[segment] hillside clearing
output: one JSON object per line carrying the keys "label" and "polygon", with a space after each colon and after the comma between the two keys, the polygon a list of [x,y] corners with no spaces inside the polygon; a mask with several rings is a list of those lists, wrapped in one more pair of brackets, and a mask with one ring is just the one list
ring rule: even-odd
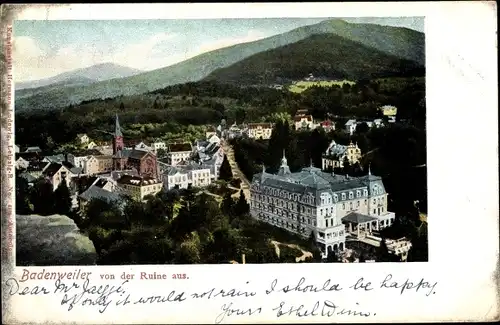
{"label": "hillside clearing", "polygon": [[326,88],[331,87],[337,85],[341,87],[345,84],[349,84],[351,86],[355,84],[355,82],[347,80],[333,80],[329,81],[299,81],[294,83],[288,87],[288,91],[295,93],[300,93],[308,89],[309,88],[316,86],[317,87],[322,87]]}

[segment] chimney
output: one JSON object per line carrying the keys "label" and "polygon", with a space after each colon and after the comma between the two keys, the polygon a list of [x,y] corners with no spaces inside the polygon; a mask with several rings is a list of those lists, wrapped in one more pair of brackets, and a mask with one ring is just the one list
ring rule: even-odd
{"label": "chimney", "polygon": [[242,264],[246,264],[246,261],[245,254],[242,254]]}

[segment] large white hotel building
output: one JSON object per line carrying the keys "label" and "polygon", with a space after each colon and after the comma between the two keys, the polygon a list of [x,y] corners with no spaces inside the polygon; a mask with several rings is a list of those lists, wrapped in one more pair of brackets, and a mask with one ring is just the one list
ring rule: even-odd
{"label": "large white hotel building", "polygon": [[370,174],[360,177],[353,177],[323,172],[320,168],[310,167],[304,168],[299,172],[291,173],[284,154],[278,174],[265,173],[265,169],[260,173],[254,175],[251,186],[250,209],[252,217],[308,238],[313,231],[324,257],[328,257],[328,252],[334,250],[344,251],[345,247],[346,237],[361,238],[368,235],[374,230],[379,230],[392,224],[395,218],[395,213],[387,211],[387,195],[381,178]]}

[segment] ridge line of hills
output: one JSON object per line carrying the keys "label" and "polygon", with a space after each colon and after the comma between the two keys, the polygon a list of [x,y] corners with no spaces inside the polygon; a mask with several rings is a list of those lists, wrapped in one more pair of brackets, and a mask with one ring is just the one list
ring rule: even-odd
{"label": "ridge line of hills", "polygon": [[[350,23],[337,19],[323,21],[317,24],[299,27],[291,31],[248,43],[243,43],[205,53],[199,55],[171,66],[150,71],[139,73],[128,77],[95,82],[85,85],[54,87],[49,87],[46,91],[34,90],[32,95],[22,96],[16,95],[16,111],[23,111],[37,109],[52,109],[95,99],[101,99],[126,95],[133,95],[145,93],[176,84],[199,81],[222,70],[260,53],[296,43],[315,35],[333,34],[337,36],[338,40],[343,39],[350,41],[400,59],[402,63],[412,61],[417,65],[424,66],[425,49],[425,37],[423,33],[406,28],[370,24]],[[311,71],[304,71],[303,76]]]}

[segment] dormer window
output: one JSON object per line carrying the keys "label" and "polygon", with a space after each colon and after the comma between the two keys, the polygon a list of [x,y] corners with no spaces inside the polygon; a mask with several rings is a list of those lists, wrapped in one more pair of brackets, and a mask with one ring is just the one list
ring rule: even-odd
{"label": "dormer window", "polygon": [[349,199],[353,199],[353,192],[349,192]]}
{"label": "dormer window", "polygon": [[364,189],[363,192],[363,196],[366,196],[364,197],[368,196],[368,190]]}
{"label": "dormer window", "polygon": [[346,193],[342,193],[342,200],[345,200],[346,198]]}
{"label": "dormer window", "polygon": [[358,189],[356,192],[356,196],[358,199],[361,195],[361,193]]}

